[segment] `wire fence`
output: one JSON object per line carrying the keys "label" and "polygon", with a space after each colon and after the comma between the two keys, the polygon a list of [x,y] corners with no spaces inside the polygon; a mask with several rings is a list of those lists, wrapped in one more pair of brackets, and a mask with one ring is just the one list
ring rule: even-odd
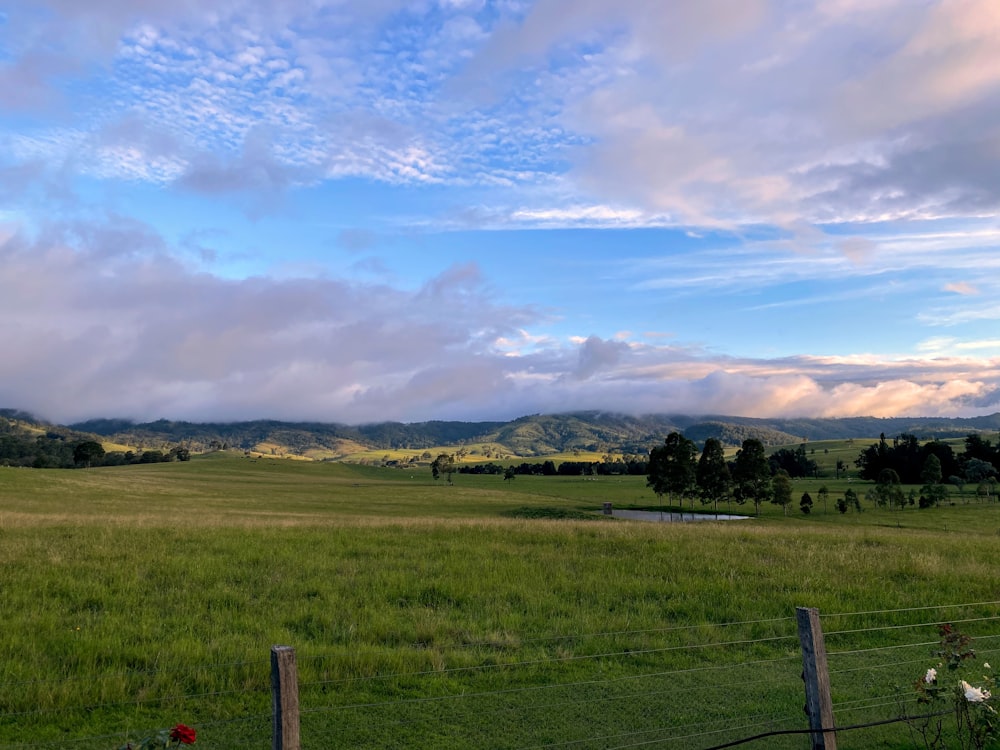
{"label": "wire fence", "polygon": [[[504,638],[494,640],[331,649],[316,645],[298,648],[296,682],[301,742],[303,748],[467,748],[479,750],[601,749],[652,747],[703,750],[739,745],[773,748],[801,748],[810,725],[804,713],[803,663],[795,617],[693,625],[675,624],[656,629]],[[57,679],[0,681],[0,750],[36,748],[111,749],[179,721],[198,729],[198,746],[209,748],[272,748],[272,679],[269,659],[252,660],[154,670],[119,671]],[[913,686],[934,662],[939,627],[947,622],[972,637],[977,661],[1000,659],[1000,601],[821,615],[839,748],[863,748],[906,734],[897,717],[920,713]],[[73,701],[83,683],[97,700]]]}

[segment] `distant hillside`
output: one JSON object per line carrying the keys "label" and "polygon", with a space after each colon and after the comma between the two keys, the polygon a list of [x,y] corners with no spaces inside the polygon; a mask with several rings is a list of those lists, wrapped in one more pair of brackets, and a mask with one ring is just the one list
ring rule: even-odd
{"label": "distant hillside", "polygon": [[100,419],[69,425],[76,432],[97,434],[123,444],[153,448],[181,444],[196,452],[224,447],[268,453],[306,455],[340,459],[363,450],[426,449],[444,446],[492,444],[511,455],[529,457],[577,451],[592,452],[641,453],[660,443],[672,431],[680,431],[701,446],[708,437],[715,437],[726,445],[739,446],[746,438],[755,438],[770,446],[813,440],[858,438],[865,439],[909,433],[923,440],[963,436],[973,432],[1000,432],[1000,414],[971,418],[919,418],[761,419],[726,416],[647,415],[635,416],[593,411],[554,415],[530,415],[508,422],[472,422],[438,421],[405,424],[392,422],[355,426],[332,423],[295,423],[266,420],[232,423],[154,422],[138,424],[123,420]]}

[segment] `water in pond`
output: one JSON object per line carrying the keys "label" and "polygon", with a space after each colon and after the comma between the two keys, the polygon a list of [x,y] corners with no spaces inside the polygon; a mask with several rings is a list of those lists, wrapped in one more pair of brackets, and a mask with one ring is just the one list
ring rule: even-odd
{"label": "water in pond", "polygon": [[611,515],[614,517],[635,520],[664,522],[712,521],[716,520],[723,521],[746,519],[750,516],[740,515],[705,513],[686,513],[651,511],[627,510],[614,509]]}

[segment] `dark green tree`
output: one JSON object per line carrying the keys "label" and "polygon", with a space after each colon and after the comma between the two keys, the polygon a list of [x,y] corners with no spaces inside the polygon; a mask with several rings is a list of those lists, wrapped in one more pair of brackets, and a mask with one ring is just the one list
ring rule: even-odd
{"label": "dark green tree", "polygon": [[73,461],[78,465],[86,466],[88,468],[101,462],[105,455],[105,450],[100,443],[91,440],[81,442],[75,446],[73,453]]}
{"label": "dark green tree", "polygon": [[[1000,458],[1000,449],[993,447],[990,440],[984,438],[978,434],[972,433],[967,436],[965,440],[965,450],[963,456],[964,460],[976,459],[996,466]],[[970,477],[970,481],[974,481]]]}
{"label": "dark green tree", "polygon": [[811,511],[814,503],[813,500],[808,492],[804,492],[800,500],[800,508],[801,512],[808,515]]}
{"label": "dark green tree", "polygon": [[784,448],[774,452],[768,459],[774,474],[780,469],[786,470],[790,477],[799,477],[814,476],[817,471],[817,463],[808,457],[805,446],[800,444],[795,450]]}
{"label": "dark green tree", "polygon": [[844,495],[844,500],[848,507],[853,507],[855,511],[860,513],[862,509],[858,495],[853,489],[848,489]]}
{"label": "dark green tree", "polygon": [[988,478],[996,475],[996,470],[992,464],[981,459],[975,458],[970,458],[965,461],[964,468],[964,473],[967,480],[971,483],[979,483],[984,481]]}
{"label": "dark green tree", "polygon": [[882,470],[886,468],[891,468],[890,448],[886,440],[885,434],[881,433],[879,442],[862,451],[854,463],[859,469],[859,475],[861,479],[875,481]]}
{"label": "dark green tree", "polygon": [[514,480],[516,477],[516,472],[513,466],[509,466],[504,470],[503,477],[504,481],[510,480]]}
{"label": "dark green tree", "polygon": [[737,452],[734,462],[732,471],[735,499],[740,503],[750,500],[754,503],[756,515],[759,515],[761,503],[769,499],[771,494],[771,479],[770,468],[763,444],[758,439],[750,438],[743,441],[741,449]]}
{"label": "dark green tree", "polygon": [[930,453],[926,458],[921,471],[921,480],[924,484],[921,490],[919,501],[919,507],[924,508],[937,506],[947,499],[947,489],[941,482],[942,478],[942,463],[936,454]]}
{"label": "dark green tree", "polygon": [[791,478],[788,473],[783,469],[779,469],[773,477],[771,481],[772,488],[771,497],[771,502],[781,506],[783,511],[783,515],[787,515],[787,507],[791,504],[793,495]]}
{"label": "dark green tree", "polygon": [[697,452],[695,443],[677,432],[672,432],[665,440],[663,445],[651,449],[647,469],[647,486],[651,487],[660,499],[665,493],[672,505],[674,494],[679,497],[682,507],[684,495],[692,493],[696,486],[697,465],[695,456]]}
{"label": "dark green tree", "polygon": [[722,443],[716,438],[710,437],[705,440],[704,448],[698,462],[696,472],[696,483],[699,496],[704,504],[712,503],[717,514],[719,500],[728,500],[731,496],[732,478],[725,458]]}
{"label": "dark green tree", "polygon": [[936,507],[947,500],[948,494],[946,486],[942,484],[938,483],[936,484],[927,484],[922,487],[918,502],[920,508],[925,508]]}
{"label": "dark green tree", "polygon": [[894,469],[886,468],[879,473],[875,486],[868,494],[878,507],[887,505],[891,511],[894,505],[902,510],[905,498],[899,476]]}
{"label": "dark green tree", "polygon": [[827,512],[827,503],[829,496],[829,491],[826,485],[822,485],[818,491],[818,496],[824,506],[824,514],[828,513]]}
{"label": "dark green tree", "polygon": [[930,453],[925,460],[921,472],[920,479],[925,484],[936,484],[941,482],[943,477],[942,470],[942,463],[936,454]]}
{"label": "dark green tree", "polygon": [[437,480],[443,475],[445,476],[448,484],[452,484],[452,475],[456,469],[454,456],[450,454],[440,453],[431,464],[431,470],[433,478]]}
{"label": "dark green tree", "polygon": [[964,477],[960,475],[952,475],[947,478],[948,483],[956,487],[959,493],[960,497],[964,498],[964,486],[966,481]]}

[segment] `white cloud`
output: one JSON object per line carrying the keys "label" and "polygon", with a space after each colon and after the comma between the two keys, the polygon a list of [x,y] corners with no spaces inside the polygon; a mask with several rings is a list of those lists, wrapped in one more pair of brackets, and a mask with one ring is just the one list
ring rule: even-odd
{"label": "white cloud", "polygon": [[967,282],[950,282],[944,286],[944,290],[946,291],[965,296],[973,296],[977,295],[981,292],[978,287]]}
{"label": "white cloud", "polygon": [[[112,415],[151,418],[228,419],[265,417],[353,422],[442,418],[511,418],[528,412],[599,408],[629,412],[729,413],[756,416],[971,413],[996,406],[1000,359],[941,356],[946,343],[926,347],[930,358],[887,359],[875,355],[839,358],[734,359],[691,348],[636,342],[623,332],[611,340],[591,335],[566,343],[533,331],[546,322],[531,308],[506,306],[494,298],[474,263],[448,268],[413,291],[335,279],[271,278],[228,280],[188,269],[172,258],[163,240],[142,223],[114,217],[99,224],[49,225],[36,241],[11,233],[0,244],[0,313],[19,322],[0,331],[0,401],[61,421]],[[988,352],[989,341],[968,341],[950,348]]]}

